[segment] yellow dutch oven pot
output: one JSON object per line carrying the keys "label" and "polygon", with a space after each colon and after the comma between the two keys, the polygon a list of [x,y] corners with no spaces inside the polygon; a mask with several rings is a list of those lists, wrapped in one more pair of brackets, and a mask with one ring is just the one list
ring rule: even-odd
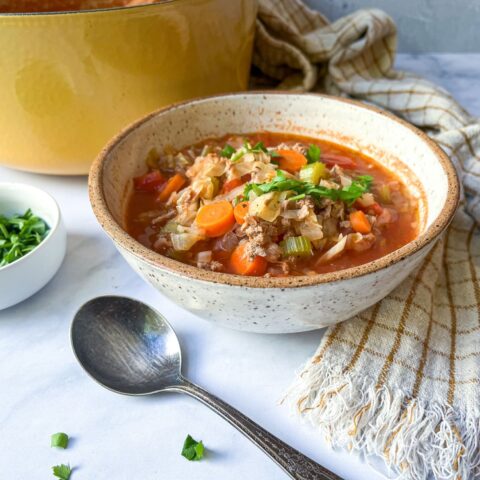
{"label": "yellow dutch oven pot", "polygon": [[[18,169],[51,174],[87,174],[91,162],[108,140],[124,126],[160,106],[188,98],[221,92],[247,89],[256,14],[256,0],[170,0],[153,4],[88,11],[45,13],[0,13],[0,164]],[[0,0],[0,12],[6,12],[13,0]]]}

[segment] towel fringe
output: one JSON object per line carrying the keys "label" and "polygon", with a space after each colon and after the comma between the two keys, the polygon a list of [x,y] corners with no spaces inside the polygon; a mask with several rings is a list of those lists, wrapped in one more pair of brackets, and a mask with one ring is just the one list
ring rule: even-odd
{"label": "towel fringe", "polygon": [[469,416],[448,406],[412,399],[405,393],[399,390],[391,391],[387,387],[376,388],[375,381],[356,372],[355,376],[343,374],[339,368],[315,364],[305,369],[287,393],[284,399],[296,413],[319,430],[333,447],[357,451],[366,458],[374,456],[383,459],[390,473],[404,480],[426,480],[431,473],[438,479],[464,480],[480,475],[480,454],[479,450],[480,428],[480,415]]}

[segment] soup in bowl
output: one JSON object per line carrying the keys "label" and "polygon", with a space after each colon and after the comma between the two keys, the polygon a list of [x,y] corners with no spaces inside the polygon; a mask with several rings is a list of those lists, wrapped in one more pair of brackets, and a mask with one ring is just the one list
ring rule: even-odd
{"label": "soup in bowl", "polygon": [[419,227],[418,199],[396,175],[371,159],[339,145],[298,136],[263,132],[244,135],[230,135],[225,138],[205,141],[177,152],[150,150],[146,163],[147,173],[133,179],[134,185],[126,215],[128,232],[147,247],[176,260],[208,270],[248,276],[281,277],[297,275],[313,275],[357,266],[385,255],[408,243],[417,236]]}
{"label": "soup in bowl", "polygon": [[352,316],[386,296],[420,263],[451,220],[457,206],[459,189],[454,167],[440,148],[414,127],[383,111],[348,100],[312,94],[274,93],[247,93],[210,97],[175,105],[142,119],[116,137],[93,164],[90,179],[90,197],[95,214],[126,260],[153,286],[188,310],[224,326],[251,331],[281,333],[309,330],[337,323]]}

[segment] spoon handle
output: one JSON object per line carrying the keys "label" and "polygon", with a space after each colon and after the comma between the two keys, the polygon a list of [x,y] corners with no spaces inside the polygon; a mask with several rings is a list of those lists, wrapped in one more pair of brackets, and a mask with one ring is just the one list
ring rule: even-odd
{"label": "spoon handle", "polygon": [[172,389],[184,392],[199,400],[225,419],[248,438],[258,447],[262,450],[286,472],[292,478],[298,480],[342,480],[341,478],[315,462],[273,435],[261,427],[246,416],[225,402],[196,385],[183,378],[182,383]]}

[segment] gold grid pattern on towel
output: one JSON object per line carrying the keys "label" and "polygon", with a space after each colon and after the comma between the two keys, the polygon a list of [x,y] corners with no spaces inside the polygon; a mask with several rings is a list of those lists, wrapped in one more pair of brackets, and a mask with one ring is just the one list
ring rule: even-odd
{"label": "gold grid pattern on towel", "polygon": [[[253,62],[256,68],[253,85],[269,85],[301,90],[319,90],[372,102],[397,114],[429,133],[454,161],[463,188],[460,209],[443,239],[436,243],[419,269],[385,299],[353,319],[330,328],[324,337],[315,355],[301,372],[296,388],[298,409],[337,445],[383,456],[387,465],[406,478],[425,478],[430,473],[439,478],[469,479],[479,475],[480,407],[480,206],[480,125],[445,90],[415,75],[395,71],[393,67],[396,45],[396,26],[384,12],[377,10],[362,10],[330,23],[319,13],[311,10],[298,0],[260,0],[257,35]],[[409,427],[421,413],[425,414],[414,435]],[[346,393],[348,382],[361,385],[355,395]],[[391,402],[386,414],[381,409],[381,403]],[[431,421],[433,426],[427,436],[426,424]],[[340,396],[343,404],[333,405]],[[388,436],[383,430],[392,428]]]}

